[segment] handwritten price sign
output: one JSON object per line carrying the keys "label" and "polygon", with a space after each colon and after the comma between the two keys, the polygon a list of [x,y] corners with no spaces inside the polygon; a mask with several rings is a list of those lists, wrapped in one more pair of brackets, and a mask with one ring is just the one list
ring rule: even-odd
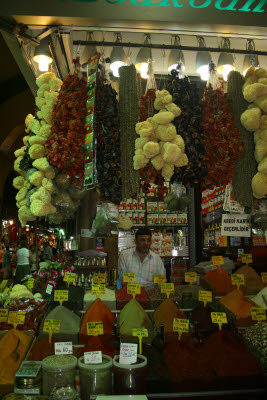
{"label": "handwritten price sign", "polygon": [[92,336],[96,336],[104,334],[103,326],[103,322],[101,321],[97,321],[99,322],[87,322],[87,335]]}
{"label": "handwritten price sign", "polygon": [[123,273],[123,280],[126,284],[127,283],[135,282],[135,273]]}

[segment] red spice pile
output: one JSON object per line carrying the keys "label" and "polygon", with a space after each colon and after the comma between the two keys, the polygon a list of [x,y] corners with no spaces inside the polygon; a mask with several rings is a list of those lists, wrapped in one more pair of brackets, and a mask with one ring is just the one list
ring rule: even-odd
{"label": "red spice pile", "polygon": [[[125,286],[121,289],[116,291],[117,307],[118,310],[120,310],[134,297],[130,294],[127,294],[127,286]],[[145,290],[142,286],[141,289],[141,294],[135,296],[135,300],[139,302],[141,306],[145,309],[149,309],[149,301]]]}
{"label": "red spice pile", "polygon": [[210,271],[204,275],[204,278],[208,281],[214,286],[216,287],[216,295],[218,296],[225,295],[229,293],[235,289],[231,282],[231,278],[227,272],[223,269],[217,269]]}

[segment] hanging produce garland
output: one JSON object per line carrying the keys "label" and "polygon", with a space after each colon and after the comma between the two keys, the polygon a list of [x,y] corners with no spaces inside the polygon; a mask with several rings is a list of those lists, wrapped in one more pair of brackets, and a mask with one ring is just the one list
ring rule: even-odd
{"label": "hanging produce garland", "polygon": [[99,184],[98,189],[100,191],[102,199],[113,203],[119,205],[122,199],[121,192],[121,176],[120,153],[120,139],[119,122],[117,94],[115,90],[108,84],[104,78],[99,78],[97,85],[96,96],[96,115],[95,130],[97,141],[97,171]]}
{"label": "hanging produce garland", "polygon": [[256,168],[257,164],[254,155],[254,144],[253,135],[244,128],[240,122],[240,118],[243,112],[247,110],[249,103],[243,98],[242,88],[245,82],[244,78],[238,71],[232,71],[228,77],[228,97],[232,105],[234,114],[236,119],[236,125],[239,131],[241,139],[244,145],[244,152],[235,162],[234,175],[232,180],[233,198],[241,204],[239,205],[250,207],[253,205],[253,195],[251,185],[252,179],[256,172]]}
{"label": "hanging produce garland", "polygon": [[134,65],[130,66],[124,66],[120,68],[119,93],[119,106],[120,128],[120,136],[121,140],[120,144],[121,152],[122,191],[122,198],[137,198],[138,188],[139,190],[138,172],[133,169],[133,158],[135,151],[135,140],[137,137],[135,130],[135,124],[137,123],[139,111],[138,106],[138,98],[137,83],[136,70]]}
{"label": "hanging produce garland", "polygon": [[51,164],[55,166],[60,170],[66,172],[77,185],[81,185],[83,181],[84,173],[85,154],[84,149],[85,127],[87,88],[87,83],[85,78],[79,76],[79,70],[78,65],[79,59],[73,60],[76,67],[73,75],[68,75],[63,84],[56,104],[53,110],[53,122],[51,130],[51,134],[46,143],[47,158]]}
{"label": "hanging produce garland", "polygon": [[170,182],[179,182],[185,185],[189,184],[192,185],[197,184],[206,174],[204,163],[204,157],[203,132],[200,124],[201,118],[201,113],[199,91],[195,84],[190,83],[188,77],[181,79],[178,78],[179,72],[173,69],[167,79],[166,88],[169,91],[173,98],[173,102],[181,108],[181,115],[175,118],[173,122],[176,128],[177,134],[182,136],[185,144],[185,152],[188,158],[188,165],[181,167],[175,167],[173,176],[171,178]]}
{"label": "hanging produce garland", "polygon": [[205,159],[204,157],[207,174],[202,180],[202,188],[209,189],[219,186],[227,185],[232,180],[234,173],[234,167],[236,159],[242,155],[244,150],[236,124],[235,118],[232,107],[228,100],[227,96],[221,88],[214,91],[210,85],[204,90],[204,96],[201,102],[202,112],[202,117],[201,124],[204,133]]}

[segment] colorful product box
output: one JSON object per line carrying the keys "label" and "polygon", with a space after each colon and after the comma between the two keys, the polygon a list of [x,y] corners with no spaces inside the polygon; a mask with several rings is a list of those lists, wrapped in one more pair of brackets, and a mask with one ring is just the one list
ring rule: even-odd
{"label": "colorful product box", "polygon": [[145,224],[145,212],[140,212],[138,213],[139,217],[139,225],[141,225]]}
{"label": "colorful product box", "polygon": [[147,217],[147,224],[149,225],[153,225],[158,224],[158,214],[148,214]]}
{"label": "colorful product box", "polygon": [[167,214],[159,214],[159,224],[164,225],[168,224],[167,223]]}
{"label": "colorful product box", "polygon": [[157,202],[147,202],[147,212],[150,213],[157,213],[158,211],[158,206]]}
{"label": "colorful product box", "polygon": [[177,224],[177,214],[168,214],[167,217],[167,224]]}
{"label": "colorful product box", "polygon": [[180,224],[186,224],[187,222],[187,214],[177,214],[177,223]]}
{"label": "colorful product box", "polygon": [[138,208],[140,210],[145,211],[145,198],[141,198],[139,199]]}

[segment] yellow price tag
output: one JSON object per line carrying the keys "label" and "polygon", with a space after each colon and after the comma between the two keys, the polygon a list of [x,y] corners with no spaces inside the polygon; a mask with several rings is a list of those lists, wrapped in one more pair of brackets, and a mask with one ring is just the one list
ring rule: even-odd
{"label": "yellow price tag", "polygon": [[131,294],[133,297],[134,299],[136,295],[141,294],[141,288],[140,284],[127,284],[127,294]]}
{"label": "yellow price tag", "polygon": [[106,275],[102,273],[94,273],[93,276],[93,283],[96,284],[105,284],[106,280]]}
{"label": "yellow price tag", "polygon": [[172,293],[174,293],[174,283],[162,283],[161,286],[161,293],[165,293],[167,296],[168,299],[170,295]]}
{"label": "yellow price tag", "polygon": [[185,319],[175,318],[173,320],[173,330],[174,332],[178,332],[179,336],[179,340],[181,339],[182,333],[190,332],[189,331],[189,319]]}
{"label": "yellow price tag", "polygon": [[54,301],[59,301],[60,305],[62,305],[63,301],[68,301],[68,290],[55,290],[54,293]]}
{"label": "yellow price tag", "polygon": [[105,284],[93,284],[92,286],[91,293],[97,296],[98,297],[105,294]]}
{"label": "yellow price tag", "polygon": [[222,312],[211,312],[211,315],[212,323],[217,323],[219,326],[219,330],[221,330],[222,324],[225,323],[227,324],[227,318],[226,313]]}
{"label": "yellow price tag", "polygon": [[240,285],[244,285],[245,284],[244,275],[245,274],[232,274],[231,277],[232,284],[237,286],[237,289],[239,289]]}
{"label": "yellow price tag", "polygon": [[223,256],[214,256],[213,255],[212,260],[213,265],[218,266],[216,267],[220,268],[220,266],[224,264]]}
{"label": "yellow price tag", "polygon": [[99,322],[87,322],[87,335],[94,336],[96,336],[104,334],[103,326],[103,322],[101,321],[97,321]]}
{"label": "yellow price tag", "polygon": [[198,292],[199,296],[199,301],[203,301],[204,303],[204,307],[206,307],[207,302],[212,302],[212,292],[210,291],[200,291]]}
{"label": "yellow price tag", "polygon": [[266,272],[262,272],[261,275],[263,283],[267,283],[267,273]]}
{"label": "yellow price tag", "polygon": [[148,337],[148,330],[144,328],[145,329],[139,328],[141,329],[137,328],[133,328],[132,333],[132,335],[138,337],[139,341],[139,354],[142,354],[142,338],[144,337]]}
{"label": "yellow price tag", "polygon": [[66,272],[65,271],[64,280],[65,281],[72,283],[75,283],[76,279],[76,273]]}
{"label": "yellow price tag", "polygon": [[261,321],[266,320],[266,312],[264,308],[251,308],[251,312],[252,320],[254,320]]}
{"label": "yellow price tag", "polygon": [[27,282],[27,286],[29,289],[33,289],[34,285],[34,280],[35,282],[34,278],[30,278],[30,280],[29,278]]}
{"label": "yellow price tag", "polygon": [[123,273],[123,282],[128,283],[135,282],[135,273]]}
{"label": "yellow price tag", "polygon": [[185,274],[185,282],[191,283],[190,284],[191,286],[193,282],[197,282],[197,273],[195,272],[188,272],[186,273]]}
{"label": "yellow price tag", "polygon": [[242,263],[247,264],[248,266],[248,264],[253,262],[252,254],[243,254],[242,257]]}
{"label": "yellow price tag", "polygon": [[166,275],[162,274],[155,274],[154,277],[154,283],[161,284],[166,282]]}
{"label": "yellow price tag", "polygon": [[51,338],[53,333],[58,333],[60,330],[60,325],[61,321],[60,320],[52,319],[45,319],[44,322],[43,328],[43,332],[48,332],[49,334],[49,343],[51,343]]}
{"label": "yellow price tag", "polygon": [[8,309],[0,309],[0,322],[7,322],[8,318]]}
{"label": "yellow price tag", "polygon": [[24,324],[25,320],[25,312],[11,311],[10,311],[8,315],[8,324],[10,324],[14,326],[14,329],[16,329],[17,325],[20,324]]}

